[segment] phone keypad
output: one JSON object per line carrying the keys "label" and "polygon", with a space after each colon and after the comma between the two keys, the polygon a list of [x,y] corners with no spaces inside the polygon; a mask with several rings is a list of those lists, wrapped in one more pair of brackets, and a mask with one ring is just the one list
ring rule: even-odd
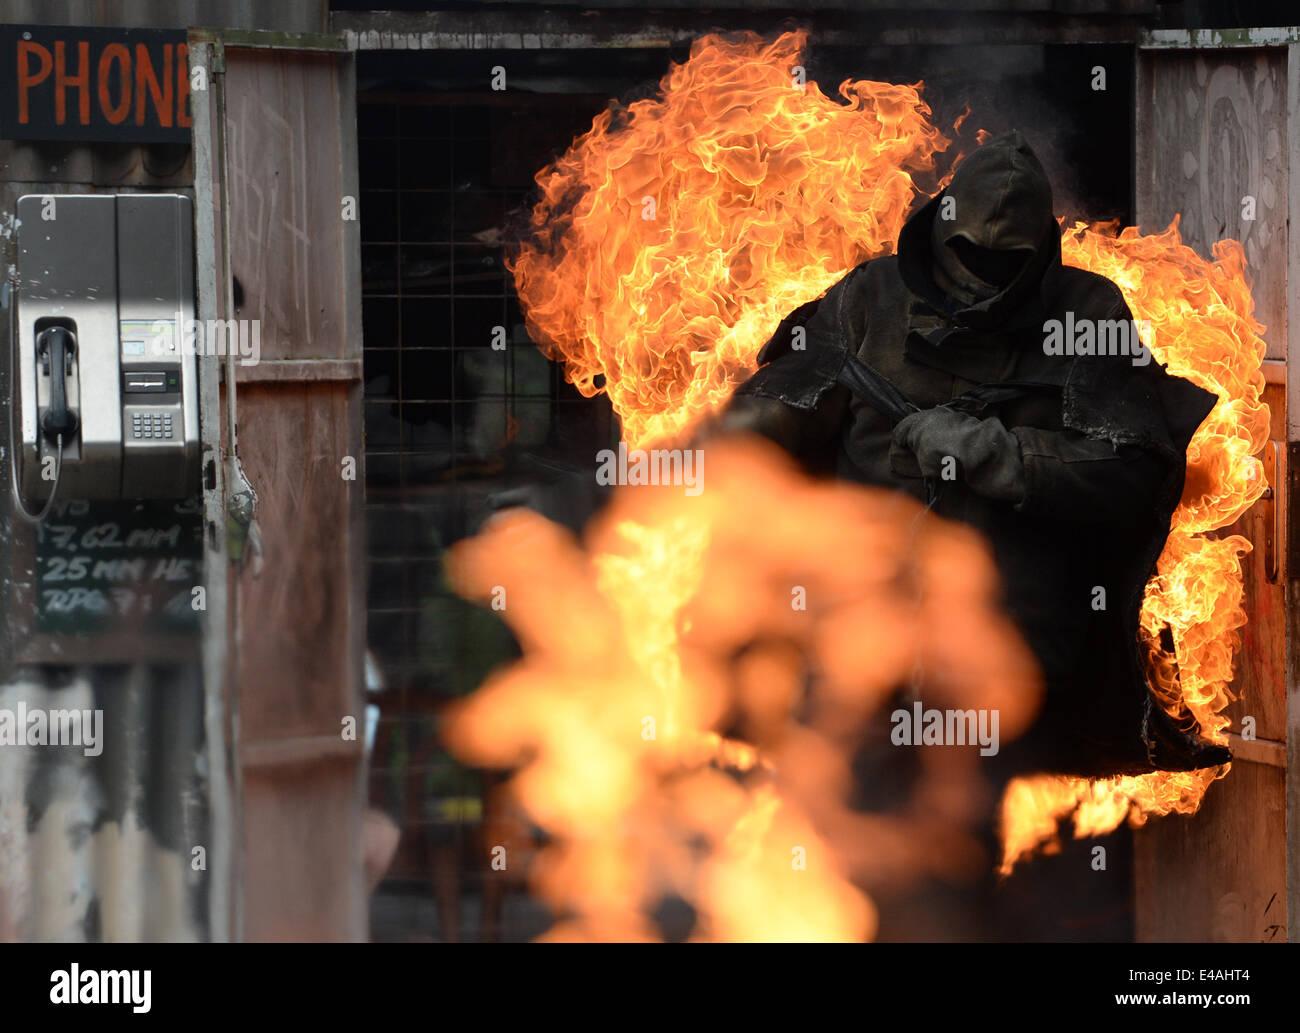
{"label": "phone keypad", "polygon": [[132,437],[137,440],[152,439],[173,439],[173,418],[171,413],[138,413],[132,413]]}

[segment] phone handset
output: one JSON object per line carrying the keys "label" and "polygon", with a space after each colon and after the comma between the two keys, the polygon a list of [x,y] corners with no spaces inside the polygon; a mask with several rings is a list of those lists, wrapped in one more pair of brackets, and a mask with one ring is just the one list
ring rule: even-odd
{"label": "phone handset", "polygon": [[[61,475],[64,444],[72,441],[79,425],[79,416],[68,406],[66,380],[72,376],[77,347],[76,333],[63,326],[55,325],[42,330],[36,337],[36,353],[39,375],[49,378],[49,404],[40,418],[40,431],[55,447],[54,477],[50,493],[41,509],[35,515],[27,510],[22,499],[17,479],[17,462],[18,442],[13,430],[13,411],[16,407],[16,399],[10,403],[11,430],[11,490],[13,507],[18,516],[28,523],[39,524],[46,519],[55,501]],[[15,307],[15,292],[10,289],[11,331],[16,328],[16,320],[12,317]]]}
{"label": "phone handset", "polygon": [[44,330],[37,336],[36,345],[42,375],[50,378],[50,402],[42,417],[41,428],[46,438],[53,443],[60,437],[70,440],[78,426],[78,415],[67,407],[66,378],[72,375],[76,346],[76,335],[65,327],[55,325]]}

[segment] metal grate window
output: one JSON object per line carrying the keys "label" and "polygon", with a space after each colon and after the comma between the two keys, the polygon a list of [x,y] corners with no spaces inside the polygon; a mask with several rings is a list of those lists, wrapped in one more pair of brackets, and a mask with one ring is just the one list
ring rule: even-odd
{"label": "metal grate window", "polygon": [[[373,902],[372,933],[374,939],[532,937],[548,923],[522,893],[501,892],[503,879],[485,880],[491,775],[462,768],[438,745],[438,720],[447,702],[473,690],[490,670],[515,654],[513,639],[499,618],[450,594],[442,577],[443,550],[472,532],[499,500],[559,471],[594,485],[594,453],[616,439],[616,426],[605,399],[583,399],[529,341],[503,255],[506,215],[526,201],[535,171],[582,130],[599,105],[584,97],[362,93],[358,107],[361,196],[367,489],[370,542],[369,648],[384,682],[371,765],[371,802],[401,828],[399,849]],[[504,329],[505,350],[491,347]]]}

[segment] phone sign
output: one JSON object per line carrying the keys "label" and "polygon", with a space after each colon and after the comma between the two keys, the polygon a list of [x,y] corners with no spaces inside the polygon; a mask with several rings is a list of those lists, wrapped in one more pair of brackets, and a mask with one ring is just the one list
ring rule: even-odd
{"label": "phone sign", "polygon": [[191,126],[190,87],[186,33],[182,30],[95,28],[30,25],[0,25],[0,138],[19,140],[64,140],[189,143]]}

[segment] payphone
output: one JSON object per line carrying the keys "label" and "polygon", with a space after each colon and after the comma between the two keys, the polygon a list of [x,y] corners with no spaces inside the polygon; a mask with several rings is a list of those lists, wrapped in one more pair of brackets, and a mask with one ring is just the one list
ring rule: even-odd
{"label": "payphone", "polygon": [[194,297],[192,204],[187,196],[171,194],[27,195],[18,198],[16,299],[11,297],[13,407],[16,510],[52,502],[55,491],[61,499],[179,499],[198,490],[199,440]]}

